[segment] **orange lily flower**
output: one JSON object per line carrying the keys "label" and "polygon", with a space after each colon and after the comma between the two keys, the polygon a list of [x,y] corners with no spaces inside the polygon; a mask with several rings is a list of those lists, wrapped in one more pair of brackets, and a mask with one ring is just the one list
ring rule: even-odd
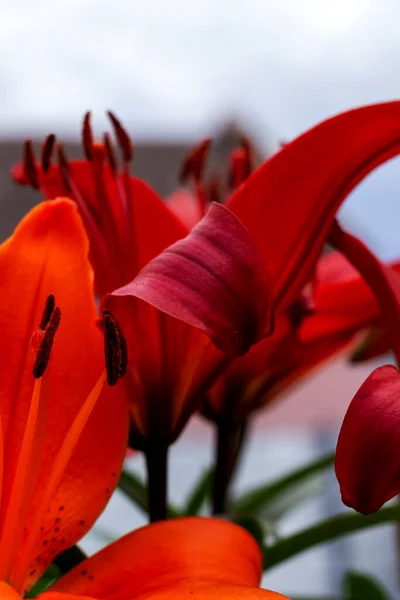
{"label": "orange lily flower", "polygon": [[[0,581],[8,581],[19,594],[25,594],[58,554],[76,542],[88,531],[107,503],[117,483],[126,448],[128,417],[123,395],[104,385],[106,377],[104,366],[104,343],[96,325],[96,310],[92,290],[92,271],[87,257],[88,245],[86,234],[75,206],[69,199],[40,204],[23,219],[10,239],[0,246],[0,277],[3,292],[0,297],[1,359],[3,367],[0,390]],[[3,597],[13,597],[9,590],[7,596],[2,582]]]}

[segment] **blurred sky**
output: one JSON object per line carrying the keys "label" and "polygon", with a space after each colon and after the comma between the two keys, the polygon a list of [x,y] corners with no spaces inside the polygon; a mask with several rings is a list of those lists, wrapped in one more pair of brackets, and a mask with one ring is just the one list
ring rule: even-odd
{"label": "blurred sky", "polygon": [[[91,107],[95,113],[95,125],[102,126],[104,109],[113,108],[137,138],[194,138],[212,131],[225,120],[233,118],[244,121],[262,144],[281,139],[289,139],[326,117],[354,106],[400,97],[400,9],[397,0],[41,0],[18,0],[2,5],[0,24],[0,135],[54,131],[71,136],[78,135],[82,112]],[[400,163],[394,161],[361,186],[341,214],[385,257],[400,255],[399,217]]]}

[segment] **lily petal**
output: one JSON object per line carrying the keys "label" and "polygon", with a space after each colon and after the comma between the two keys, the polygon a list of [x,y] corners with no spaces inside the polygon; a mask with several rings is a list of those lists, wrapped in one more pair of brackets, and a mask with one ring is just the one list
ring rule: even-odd
{"label": "lily petal", "polygon": [[234,524],[222,520],[198,517],[191,517],[159,522],[139,529],[125,536],[87,560],[64,576],[51,587],[52,591],[66,592],[83,595],[88,594],[100,599],[125,600],[129,598],[140,598],[170,590],[178,589],[183,584],[192,584],[194,589],[198,586],[245,586],[257,588],[262,574],[262,561],[261,552],[256,542],[245,530]]}
{"label": "lily petal", "polygon": [[257,251],[244,227],[230,211],[221,205],[213,204],[205,218],[197,225],[185,239],[174,244],[145,266],[136,278],[126,286],[113,292],[112,297],[131,296],[141,299],[163,312],[205,332],[219,349],[229,355],[245,354],[251,346],[271,331],[272,309],[272,285],[266,265]]}
{"label": "lily petal", "polygon": [[[312,315],[306,317],[301,324],[298,334],[302,341],[308,342],[328,336],[347,332],[356,331],[363,327],[375,324],[378,320],[381,321],[381,311],[373,292],[364,279],[351,263],[342,255],[337,252],[332,252],[318,261],[317,274],[317,284],[314,290],[314,299],[316,309]],[[392,269],[400,274],[400,263],[393,263],[384,267]]]}
{"label": "lily petal", "polygon": [[290,305],[310,277],[337,210],[350,191],[373,169],[400,152],[400,102],[389,102],[359,108],[341,114],[321,123],[285,146],[261,166],[254,173],[233,195],[227,205],[240,219],[256,240],[268,263],[274,283],[277,306],[284,308]]}
{"label": "lily petal", "polygon": [[400,435],[400,373],[392,366],[387,365],[374,370],[362,385],[351,402],[342,425],[337,445],[335,469],[340,486],[343,503],[364,514],[375,512],[386,502],[400,493],[400,457],[398,452]]}
{"label": "lily petal", "polygon": [[376,300],[380,307],[386,328],[389,333],[393,350],[396,356],[398,364],[400,364],[400,274],[380,261],[358,238],[342,230],[336,221],[332,227],[330,235],[330,240],[333,245],[344,254],[349,261],[356,267],[375,295]]}
{"label": "lily petal", "polygon": [[[0,279],[3,292],[0,296],[1,361],[4,367],[0,385],[0,408],[5,440],[5,470],[3,502],[8,502],[31,398],[33,384],[32,367],[34,356],[30,349],[30,340],[39,323],[46,298],[50,293],[54,294],[63,314],[49,365],[49,405],[37,481],[26,526],[28,532],[35,509],[43,493],[53,461],[78,411],[104,367],[103,339],[96,325],[96,312],[92,288],[93,277],[88,258],[88,242],[76,207],[68,200],[57,200],[51,203],[43,203],[31,211],[22,221],[11,238],[0,247]],[[68,464],[65,475],[42,523],[42,536],[33,556],[26,557],[21,547],[18,562],[30,560],[29,586],[37,579],[56,554],[81,538],[103,510],[117,482],[124,455],[128,424],[126,401],[120,389],[106,389],[103,393],[89,420]]]}
{"label": "lily petal", "polygon": [[94,598],[87,596],[80,596],[68,594],[53,592],[46,592],[42,594],[41,593],[38,597],[37,596],[38,600],[98,600]]}

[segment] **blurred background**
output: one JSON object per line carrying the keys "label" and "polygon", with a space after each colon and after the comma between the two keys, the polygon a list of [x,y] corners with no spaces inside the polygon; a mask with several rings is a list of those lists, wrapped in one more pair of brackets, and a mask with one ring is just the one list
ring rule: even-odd
{"label": "blurred background", "polygon": [[[104,110],[113,109],[129,131],[137,148],[133,172],[147,180],[164,197],[176,190],[179,163],[189,148],[206,134],[215,137],[213,161],[220,170],[230,149],[242,132],[253,139],[260,160],[275,151],[281,144],[331,115],[359,105],[400,97],[400,8],[397,0],[171,0],[43,0],[35,3],[19,0],[2,5],[0,24],[0,235],[4,240],[27,209],[40,199],[39,194],[14,186],[9,175],[10,165],[20,159],[22,139],[29,136],[38,142],[52,131],[66,142],[70,157],[80,156],[79,137],[83,112],[92,109],[94,126],[99,135],[107,125]],[[238,489],[269,479],[334,448],[337,433],[347,405],[358,387],[376,364],[351,367],[340,357],[301,384],[254,422],[254,433],[237,481]],[[307,597],[337,594],[341,577],[348,567],[377,573],[396,598],[395,534],[388,526],[313,550],[268,573],[264,584],[286,594]],[[400,165],[396,159],[373,174],[354,192],[339,214],[344,225],[362,237],[382,258],[400,257],[399,216]],[[197,418],[172,450],[171,496],[178,501],[200,470],[211,462],[212,444],[210,428]],[[145,521],[118,493],[100,520],[96,531],[85,539],[82,547],[90,553],[112,538]],[[287,533],[342,509],[334,476],[327,476],[322,494],[283,519],[280,532]],[[132,468],[140,473],[144,469],[140,456],[130,459]]]}

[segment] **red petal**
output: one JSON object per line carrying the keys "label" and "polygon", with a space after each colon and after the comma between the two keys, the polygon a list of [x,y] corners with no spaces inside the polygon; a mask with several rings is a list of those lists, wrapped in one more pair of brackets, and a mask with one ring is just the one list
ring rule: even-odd
{"label": "red petal", "polygon": [[112,293],[111,296],[133,296],[141,299],[163,312],[205,332],[219,349],[230,355],[244,354],[250,346],[261,339],[271,329],[272,299],[272,289],[266,266],[253,244],[246,230],[234,215],[222,205],[214,204],[206,216],[185,239],[175,243],[148,264],[131,283]]}
{"label": "red petal", "polygon": [[386,502],[400,493],[400,455],[399,451],[400,435],[400,373],[392,366],[384,366],[374,370],[357,392],[350,405],[343,422],[338,441],[335,468],[341,491],[343,503],[364,514],[375,512]]}
{"label": "red petal", "polygon": [[227,206],[238,216],[254,237],[267,260],[273,278],[277,303],[288,306],[310,277],[338,207],[354,187],[373,169],[400,152],[400,102],[390,102],[360,108],[343,113],[320,124],[285,146],[257,170],[233,195]]}
{"label": "red petal", "polygon": [[372,290],[381,309],[386,327],[390,334],[392,346],[397,358],[398,364],[400,364],[400,274],[380,261],[360,240],[340,229],[339,225],[336,222],[330,234],[330,240],[334,246],[342,252],[352,263],[358,270]]}
{"label": "red petal", "polygon": [[200,205],[196,197],[187,190],[182,188],[177,190],[166,199],[166,204],[171,211],[188,230],[192,229],[200,220],[202,216]]}

